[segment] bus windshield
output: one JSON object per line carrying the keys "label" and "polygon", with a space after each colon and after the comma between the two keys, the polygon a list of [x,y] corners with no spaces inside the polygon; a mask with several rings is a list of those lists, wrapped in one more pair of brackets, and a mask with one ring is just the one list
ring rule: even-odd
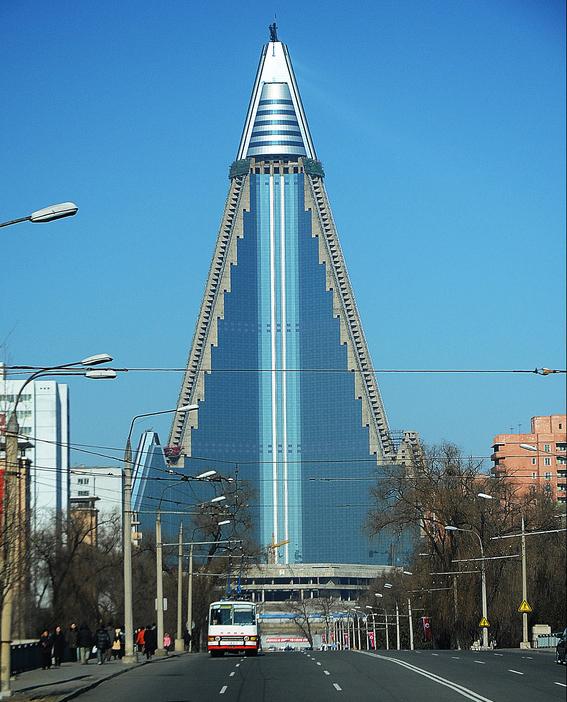
{"label": "bus windshield", "polygon": [[253,608],[247,607],[245,608],[236,606],[234,610],[234,625],[251,625],[255,624],[255,619],[254,612]]}
{"label": "bus windshield", "polygon": [[222,604],[220,605],[212,606],[210,613],[210,625],[232,625],[232,604]]}

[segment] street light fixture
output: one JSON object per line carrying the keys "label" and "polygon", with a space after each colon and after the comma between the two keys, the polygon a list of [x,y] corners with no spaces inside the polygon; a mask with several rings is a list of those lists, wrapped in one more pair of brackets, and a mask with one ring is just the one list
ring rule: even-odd
{"label": "street light fixture", "polygon": [[15,219],[0,223],[0,227],[4,227],[26,221],[37,223],[44,223],[71,216],[74,216],[78,210],[78,206],[71,202],[65,202],[58,204],[49,206],[33,212],[28,216]]}
{"label": "street light fixture", "polygon": [[217,470],[210,470],[202,473],[194,477],[198,480],[205,479],[217,474]]}
{"label": "street light fixture", "polygon": [[225,520],[223,520],[217,523],[219,527],[220,526],[226,525],[231,523],[231,520],[229,519]]}
{"label": "street light fixture", "polygon": [[478,492],[477,497],[484,499],[489,500],[491,500],[495,498],[491,495],[484,493],[479,493]]}

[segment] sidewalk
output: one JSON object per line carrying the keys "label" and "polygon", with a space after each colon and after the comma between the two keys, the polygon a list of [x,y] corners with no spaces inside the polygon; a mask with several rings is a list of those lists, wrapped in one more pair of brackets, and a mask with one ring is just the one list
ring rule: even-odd
{"label": "sidewalk", "polygon": [[91,660],[87,666],[80,663],[63,663],[61,667],[47,670],[36,669],[18,674],[12,682],[13,699],[17,702],[65,702],[72,699],[107,680],[126,673],[143,665],[152,664],[173,659],[184,654],[173,652],[166,656],[157,656],[146,662],[140,654],[139,662],[131,664],[125,664],[120,661],[110,661],[98,666],[95,660]]}

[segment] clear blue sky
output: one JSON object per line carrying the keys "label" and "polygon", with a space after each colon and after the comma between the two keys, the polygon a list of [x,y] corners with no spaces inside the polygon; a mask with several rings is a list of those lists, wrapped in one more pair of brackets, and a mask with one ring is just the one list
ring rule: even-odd
{"label": "clear blue sky", "polygon": [[[318,155],[327,170],[326,182],[373,361],[376,368],[565,368],[565,4],[560,0],[380,1],[369,3],[315,2],[191,2],[22,0],[1,3],[0,150],[2,161],[0,220],[16,217],[53,202],[73,199],[80,207],[77,217],[46,225],[23,224],[2,230],[0,352],[7,363],[54,364],[102,351],[112,353],[118,366],[184,366],[228,187],[227,168],[235,156],[260,51],[275,11],[282,39],[289,46]],[[509,375],[380,375],[379,380],[391,427],[417,429],[427,442],[454,441],[467,453],[487,456],[494,433],[528,428],[531,415],[564,412],[564,378]],[[121,447],[133,414],[176,406],[180,374],[130,374],[111,383],[71,382],[72,443]],[[109,463],[105,459],[74,452],[74,463]],[[152,422],[166,440],[170,421]]]}

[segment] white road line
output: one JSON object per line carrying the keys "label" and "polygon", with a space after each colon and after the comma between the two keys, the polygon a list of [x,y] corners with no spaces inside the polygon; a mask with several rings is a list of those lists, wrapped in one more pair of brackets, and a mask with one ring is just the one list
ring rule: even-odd
{"label": "white road line", "polygon": [[333,683],[333,685],[337,691],[342,691],[342,689],[337,683]]}
{"label": "white road line", "polygon": [[235,671],[232,671],[229,675],[229,677],[233,677],[235,675]]}
{"label": "white road line", "polygon": [[237,669],[240,665],[240,663],[238,663],[238,665],[237,663],[235,667],[237,667]]}
{"label": "white road line", "polygon": [[528,659],[533,660],[533,657],[529,656],[522,656],[523,659]]}
{"label": "white road line", "polygon": [[322,665],[321,662],[316,662],[317,665],[320,666]]}
{"label": "white road line", "polygon": [[504,654],[496,653],[494,653],[494,657],[495,656],[503,657]]}
{"label": "white road line", "polygon": [[486,664],[486,662],[484,661],[474,660],[475,663],[482,664]]}
{"label": "white road line", "polygon": [[330,675],[329,671],[325,670],[323,671],[325,675]]}
{"label": "white road line", "polygon": [[225,686],[222,687],[219,693],[220,694],[224,694],[226,692],[227,688],[226,684]]}
{"label": "white road line", "polygon": [[439,654],[435,653],[430,654],[433,656],[439,656]]}
{"label": "white road line", "polygon": [[559,682],[554,682],[554,684],[564,687],[567,687],[567,685],[563,683]]}
{"label": "white road line", "polygon": [[513,669],[508,669],[508,671],[519,675],[524,675],[524,673]]}
{"label": "white road line", "polygon": [[489,699],[472,690],[452,681],[451,681],[424,669],[418,667],[403,660],[372,653],[365,651],[360,651],[361,654],[368,655],[402,666],[437,683],[453,690],[462,696],[474,701],[475,702],[493,702]]}
{"label": "white road line", "polygon": [[456,656],[452,656],[451,658],[453,659],[460,660],[460,657]]}

